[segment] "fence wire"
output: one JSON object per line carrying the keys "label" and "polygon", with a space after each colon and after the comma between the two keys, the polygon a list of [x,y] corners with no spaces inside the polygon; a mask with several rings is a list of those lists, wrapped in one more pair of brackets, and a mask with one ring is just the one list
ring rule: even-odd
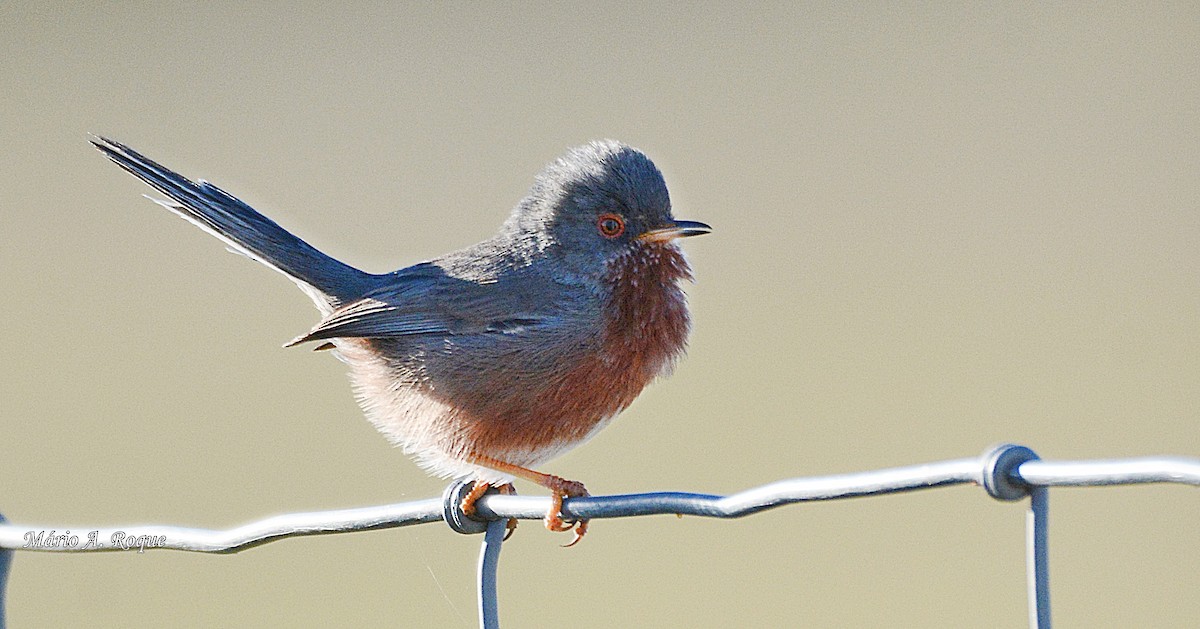
{"label": "fence wire", "polygon": [[[737,518],[793,503],[889,494],[962,484],[980,485],[995,499],[1011,501],[1029,498],[1026,552],[1030,626],[1037,629],[1050,628],[1048,544],[1049,487],[1174,483],[1200,486],[1200,458],[1158,457],[1105,460],[1043,461],[1028,447],[1005,444],[989,448],[982,456],[858,473],[782,480],[726,496],[677,492],[665,492],[571,498],[562,503],[565,519],[597,519],[666,514]],[[279,515],[226,530],[213,530],[157,525],[54,527],[9,524],[0,515],[0,629],[4,629],[4,593],[13,550],[77,553],[167,549],[211,553],[234,553],[284,538],[384,529],[442,521],[463,534],[486,533],[479,563],[478,580],[480,626],[486,629],[500,627],[496,592],[497,567],[507,519],[542,519],[551,505],[549,497],[487,494],[478,501],[475,517],[467,517],[457,507],[469,484],[457,483],[449,487],[442,498],[371,507]]]}

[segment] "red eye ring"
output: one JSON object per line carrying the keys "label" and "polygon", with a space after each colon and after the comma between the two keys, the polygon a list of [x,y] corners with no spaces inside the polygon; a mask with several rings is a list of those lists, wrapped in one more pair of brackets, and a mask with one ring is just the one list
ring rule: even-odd
{"label": "red eye ring", "polygon": [[607,238],[616,238],[625,232],[625,221],[621,216],[611,213],[606,213],[599,216],[597,220],[597,228],[601,235]]}

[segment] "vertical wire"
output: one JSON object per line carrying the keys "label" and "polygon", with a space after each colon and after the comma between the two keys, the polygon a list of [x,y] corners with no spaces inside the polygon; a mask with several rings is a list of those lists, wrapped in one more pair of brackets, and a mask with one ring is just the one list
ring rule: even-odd
{"label": "vertical wire", "polygon": [[1049,577],[1048,525],[1049,506],[1048,501],[1048,488],[1043,486],[1035,486],[1030,488],[1030,503],[1026,518],[1026,547],[1029,625],[1033,629],[1051,629]]}
{"label": "vertical wire", "polygon": [[483,541],[478,567],[478,573],[479,625],[481,629],[499,629],[499,620],[497,590],[497,571],[501,546],[507,531],[507,520],[502,518],[489,522]]}
{"label": "vertical wire", "polygon": [[[6,590],[7,582],[14,551],[10,549],[0,548],[0,629],[6,628],[6,612],[5,608]],[[0,524],[6,524],[7,520],[0,513]]]}

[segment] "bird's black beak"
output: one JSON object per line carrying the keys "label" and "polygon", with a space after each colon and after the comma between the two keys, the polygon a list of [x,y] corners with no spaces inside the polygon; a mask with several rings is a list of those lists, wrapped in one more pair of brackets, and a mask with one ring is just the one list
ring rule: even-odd
{"label": "bird's black beak", "polygon": [[669,226],[648,231],[638,236],[638,240],[646,242],[665,242],[679,238],[700,235],[710,233],[713,229],[708,225],[699,221],[675,220]]}

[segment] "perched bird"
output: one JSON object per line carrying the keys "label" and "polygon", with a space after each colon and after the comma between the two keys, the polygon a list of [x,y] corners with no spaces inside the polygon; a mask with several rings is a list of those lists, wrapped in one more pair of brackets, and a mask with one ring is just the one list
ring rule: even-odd
{"label": "perched bird", "polygon": [[532,470],[589,439],[631,403],[649,382],[669,371],[685,349],[691,321],[680,283],[693,277],[676,239],[711,232],[708,224],[673,219],[667,187],[659,170],[643,152],[614,141],[596,141],[571,149],[544,169],[495,235],[473,246],[386,274],[366,273],[325,255],[217,186],[187,179],[118,142],[97,137],[91,141],[106,156],[171,199],[157,202],[248,256],[286,275],[314,301],[323,319],[287,346],[318,340],[348,364],[359,403],[376,428],[435,476],[476,481],[461,507],[469,514],[489,486],[504,486],[521,477],[553,492],[546,527],[558,531],[574,530],[573,545],[587,531],[587,521],[563,522],[562,499],[588,495],[583,484]]}

